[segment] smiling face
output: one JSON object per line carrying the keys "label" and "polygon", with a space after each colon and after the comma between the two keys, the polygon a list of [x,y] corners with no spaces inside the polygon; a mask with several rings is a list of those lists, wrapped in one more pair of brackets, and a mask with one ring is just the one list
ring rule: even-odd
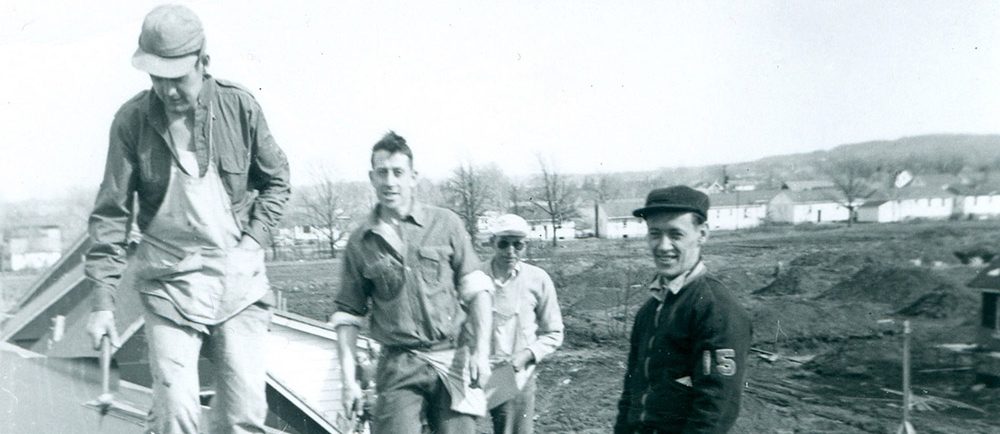
{"label": "smiling face", "polygon": [[695,214],[688,212],[661,212],[647,216],[646,220],[647,228],[647,242],[652,254],[659,275],[672,279],[692,269],[697,263],[700,257],[700,248],[707,238],[708,228],[706,223],[697,224]]}
{"label": "smiling face", "polygon": [[413,169],[410,158],[405,154],[397,152],[393,153],[383,150],[373,152],[372,159],[372,169],[369,173],[370,181],[376,192],[377,197],[382,209],[391,213],[398,217],[403,217],[408,215],[412,206],[413,192],[416,185],[416,173]]}

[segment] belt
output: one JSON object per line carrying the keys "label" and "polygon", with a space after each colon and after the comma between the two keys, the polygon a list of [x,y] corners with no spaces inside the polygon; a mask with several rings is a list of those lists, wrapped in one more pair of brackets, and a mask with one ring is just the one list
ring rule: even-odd
{"label": "belt", "polygon": [[453,339],[434,342],[424,342],[407,345],[383,345],[383,351],[390,352],[423,351],[435,351],[448,350],[457,348],[457,345],[454,339]]}

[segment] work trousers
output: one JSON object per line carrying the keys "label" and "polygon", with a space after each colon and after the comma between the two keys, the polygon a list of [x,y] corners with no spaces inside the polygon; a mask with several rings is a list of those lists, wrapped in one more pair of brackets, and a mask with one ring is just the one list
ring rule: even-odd
{"label": "work trousers", "polygon": [[[145,312],[145,330],[149,351],[149,362],[153,379],[153,406],[148,419],[149,433],[158,434],[234,434],[263,433],[267,409],[265,393],[266,383],[266,358],[263,351],[270,322],[270,308],[252,305],[233,317],[215,326],[209,326],[207,335],[177,324],[152,312]],[[200,413],[198,361],[203,345],[207,345],[206,352],[215,369],[215,395],[210,402],[211,412],[208,431],[199,430]]]}
{"label": "work trousers", "polygon": [[533,424],[535,409],[536,380],[533,376],[516,397],[490,410],[494,434],[533,434]]}
{"label": "work trousers", "polygon": [[383,353],[378,365],[376,375],[376,384],[378,395],[374,411],[373,434],[421,434],[427,432],[438,434],[475,434],[475,417],[450,410],[451,398],[444,384],[433,367],[410,352],[389,350]]}

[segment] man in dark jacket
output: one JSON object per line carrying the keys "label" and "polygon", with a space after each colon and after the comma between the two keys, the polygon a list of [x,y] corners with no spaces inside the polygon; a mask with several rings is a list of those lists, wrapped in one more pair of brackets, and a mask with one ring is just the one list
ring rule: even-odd
{"label": "man in dark jacket", "polygon": [[731,428],[738,415],[746,367],[745,363],[751,340],[751,324],[748,315],[725,285],[711,276],[701,259],[701,247],[708,237],[707,214],[710,199],[704,194],[683,185],[654,190],[648,195],[645,207],[635,210],[633,215],[645,219],[648,233],[647,239],[657,270],[657,276],[649,286],[652,298],[637,312],[632,333],[627,369],[614,430],[615,434],[724,433]]}

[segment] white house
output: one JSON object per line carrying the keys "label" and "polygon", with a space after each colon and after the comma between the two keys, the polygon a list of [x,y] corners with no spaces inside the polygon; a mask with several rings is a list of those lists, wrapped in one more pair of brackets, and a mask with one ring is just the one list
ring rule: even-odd
{"label": "white house", "polygon": [[963,196],[960,201],[960,210],[961,214],[974,218],[980,218],[1000,216],[1000,190],[995,191],[990,191],[970,192]]}
{"label": "white house", "polygon": [[25,226],[13,228],[6,235],[9,254],[10,268],[15,271],[27,269],[44,269],[58,262],[62,255],[62,235],[60,227],[56,225],[40,225],[36,226]]}
{"label": "white house", "polygon": [[710,195],[710,206],[707,221],[711,230],[737,230],[760,226],[767,218],[768,201],[777,195],[780,191],[756,190],[750,191],[739,191],[728,193],[722,193]]}
{"label": "white house", "polygon": [[558,240],[570,239],[574,239],[576,234],[576,225],[574,221],[570,220],[559,221],[553,229],[551,220],[547,219],[533,219],[527,221],[530,227],[530,231],[527,238],[531,240],[551,241],[554,235]]}
{"label": "white house", "polygon": [[929,219],[947,219],[956,213],[956,196],[952,191],[933,186],[917,186],[912,184],[902,188],[893,188],[876,200],[868,200],[858,208],[857,219],[862,222],[895,222],[918,218]]}
{"label": "white house", "polygon": [[[769,201],[767,215],[769,220],[773,222],[798,224],[803,223],[822,223],[847,221],[849,217],[849,211],[842,203],[842,193],[835,189],[814,189],[800,191],[782,190]],[[858,201],[859,206],[862,201]]]}
{"label": "white house", "polygon": [[610,200],[598,206],[598,230],[600,238],[614,239],[642,237],[646,236],[646,225],[643,219],[635,217],[631,213],[636,209],[641,208],[646,200],[639,198],[621,199]]}

